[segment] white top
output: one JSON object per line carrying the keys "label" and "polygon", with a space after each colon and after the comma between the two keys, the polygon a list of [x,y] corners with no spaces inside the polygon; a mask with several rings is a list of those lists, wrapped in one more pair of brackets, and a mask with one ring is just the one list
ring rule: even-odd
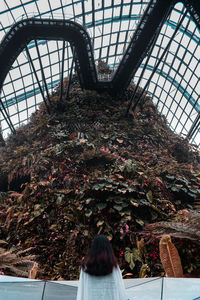
{"label": "white top", "polygon": [[96,276],[90,275],[81,269],[79,281],[78,285],[78,289],[77,296],[76,300],[127,300],[128,298],[126,295],[124,283],[123,281],[121,272],[118,266],[113,268],[113,272],[111,274],[104,276]]}

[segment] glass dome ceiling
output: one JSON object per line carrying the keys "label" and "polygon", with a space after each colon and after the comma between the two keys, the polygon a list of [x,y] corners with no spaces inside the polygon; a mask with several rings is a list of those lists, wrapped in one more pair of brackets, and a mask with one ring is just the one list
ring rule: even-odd
{"label": "glass dome ceiling", "polygon": [[[168,0],[81,0],[0,0],[0,40],[2,40],[16,22],[29,18],[44,19],[62,19],[74,21],[84,26],[90,36],[93,49],[94,59],[97,65],[98,60],[104,60],[113,70],[113,74],[117,74],[129,51],[131,41],[139,41],[139,47],[135,49],[135,56],[139,57],[131,73],[131,79],[137,85],[144,88],[152,97],[160,112],[165,115],[171,128],[185,137],[190,137],[190,141],[200,147],[200,101],[199,97],[200,83],[199,79],[200,69],[200,4],[198,0],[185,0],[180,2]],[[74,68],[72,48],[69,42],[58,39],[51,40],[42,38],[30,40],[14,61],[5,78],[1,92],[0,115],[0,123],[4,139],[19,126],[27,122],[30,116],[64,78],[70,76],[70,71]],[[146,37],[142,35],[152,9],[159,3],[168,4],[168,8],[154,34],[150,45],[140,52],[145,42]]]}

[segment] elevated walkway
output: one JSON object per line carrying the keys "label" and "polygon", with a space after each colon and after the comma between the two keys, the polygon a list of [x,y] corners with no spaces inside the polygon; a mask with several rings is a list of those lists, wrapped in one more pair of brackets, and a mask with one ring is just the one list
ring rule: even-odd
{"label": "elevated walkway", "polygon": [[[155,37],[160,29],[161,24],[165,21],[169,13],[176,1],[172,0],[151,0],[138,26],[136,31],[131,40],[116,71],[110,80],[98,80],[94,59],[91,40],[85,28],[79,24],[68,20],[52,19],[39,19],[33,18],[22,20],[16,23],[4,37],[0,45],[0,63],[1,67],[0,78],[0,91],[6,76],[17,57],[27,46],[30,41],[39,39],[46,40],[63,40],[68,41],[75,50],[75,55],[76,67],[82,88],[87,89],[91,89],[99,91],[107,91],[112,94],[117,94],[127,87],[150,48]],[[187,7],[198,22],[200,11],[199,6],[195,0],[185,0]]]}

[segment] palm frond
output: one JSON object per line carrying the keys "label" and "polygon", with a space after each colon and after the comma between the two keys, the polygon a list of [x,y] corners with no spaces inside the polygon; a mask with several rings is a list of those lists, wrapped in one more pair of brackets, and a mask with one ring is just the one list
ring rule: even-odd
{"label": "palm frond", "polygon": [[176,248],[173,243],[172,244],[171,237],[168,235],[163,235],[161,239],[159,244],[160,254],[160,258],[167,277],[183,277],[183,271],[180,257]]}
{"label": "palm frond", "polygon": [[7,275],[15,276],[28,277],[30,269],[33,268],[35,257],[35,256],[30,254],[28,255],[23,255],[27,253],[31,250],[31,248],[24,250],[17,251],[17,250],[13,248],[8,250],[3,248],[0,248],[0,270],[1,270]]}

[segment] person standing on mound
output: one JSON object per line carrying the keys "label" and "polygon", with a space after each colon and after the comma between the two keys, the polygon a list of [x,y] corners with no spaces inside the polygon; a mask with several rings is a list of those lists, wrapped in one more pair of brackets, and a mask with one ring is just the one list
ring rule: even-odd
{"label": "person standing on mound", "polygon": [[86,258],[82,262],[78,288],[77,296],[76,300],[128,300],[125,290],[124,284],[122,279],[122,275],[112,248],[110,243],[107,238],[103,235],[97,235],[94,239],[92,243],[91,248]]}

